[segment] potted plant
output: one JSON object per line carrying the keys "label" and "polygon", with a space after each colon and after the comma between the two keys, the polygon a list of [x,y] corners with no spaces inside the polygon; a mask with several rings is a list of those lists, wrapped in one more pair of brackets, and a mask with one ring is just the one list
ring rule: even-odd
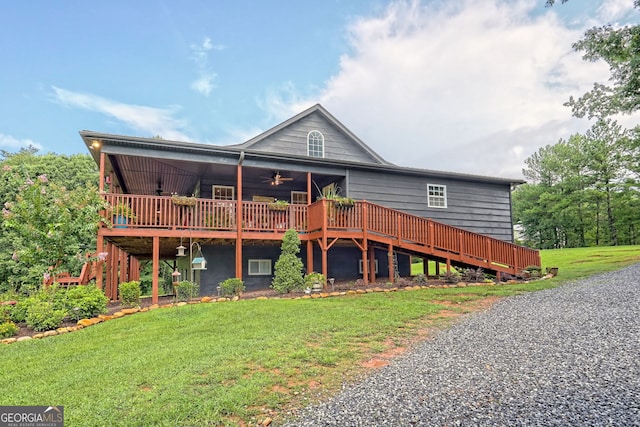
{"label": "potted plant", "polygon": [[319,292],[324,289],[325,283],[325,278],[323,274],[315,272],[312,272],[304,276],[304,283],[306,288],[310,289],[314,292]]}
{"label": "potted plant", "polygon": [[132,209],[125,203],[122,202],[115,205],[112,209],[113,223],[116,228],[126,228],[128,223],[128,219],[135,219],[135,215]]}

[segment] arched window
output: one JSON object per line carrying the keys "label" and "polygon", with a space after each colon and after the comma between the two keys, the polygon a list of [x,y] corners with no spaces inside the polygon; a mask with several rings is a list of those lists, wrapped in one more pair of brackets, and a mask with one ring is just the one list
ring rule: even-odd
{"label": "arched window", "polygon": [[307,139],[308,147],[308,155],[311,157],[315,157],[324,158],[324,137],[322,133],[316,130],[313,130],[308,133]]}

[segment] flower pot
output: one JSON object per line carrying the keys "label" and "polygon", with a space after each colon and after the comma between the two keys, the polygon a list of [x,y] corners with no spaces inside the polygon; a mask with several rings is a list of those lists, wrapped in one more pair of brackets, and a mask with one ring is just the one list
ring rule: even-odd
{"label": "flower pot", "polygon": [[115,215],[113,218],[113,223],[115,228],[127,228],[128,219],[126,216],[122,215]]}

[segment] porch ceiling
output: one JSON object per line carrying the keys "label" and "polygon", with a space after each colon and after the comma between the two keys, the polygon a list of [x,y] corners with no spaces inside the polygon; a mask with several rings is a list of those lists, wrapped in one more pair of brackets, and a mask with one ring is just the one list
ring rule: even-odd
{"label": "porch ceiling", "polygon": [[[169,195],[173,193],[184,195],[191,195],[199,179],[205,178],[209,181],[231,182],[235,183],[237,164],[221,163],[208,163],[178,160],[172,160],[147,157],[112,154],[108,156],[107,173],[113,171],[117,180],[116,185],[121,186],[123,193],[143,195]],[[278,170],[283,176],[293,178],[292,184],[286,184],[300,191],[306,191],[306,172],[299,170],[300,166],[291,169],[275,167],[266,163],[264,167],[248,166],[242,166],[243,185],[247,187],[270,189],[270,183],[266,181]],[[313,179],[320,187],[327,184],[336,178],[329,175],[313,173]]]}

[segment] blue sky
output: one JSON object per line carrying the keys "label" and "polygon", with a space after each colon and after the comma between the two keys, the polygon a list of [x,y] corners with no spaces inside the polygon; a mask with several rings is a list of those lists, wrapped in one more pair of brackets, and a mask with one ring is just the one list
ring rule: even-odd
{"label": "blue sky", "polygon": [[609,22],[615,25],[638,21],[632,0],[575,0],[546,9],[543,0],[392,1],[388,0],[176,1],[115,1],[105,2],[33,0],[4,3],[0,17],[0,149],[13,151],[31,143],[43,151],[67,154],[87,152],[77,132],[84,129],[109,133],[219,144],[240,143],[319,102],[385,159],[403,166],[519,178],[524,159],[541,147],[589,127],[588,121],[572,119],[569,110],[561,104],[609,77],[606,65],[586,63],[570,47],[588,27]]}

